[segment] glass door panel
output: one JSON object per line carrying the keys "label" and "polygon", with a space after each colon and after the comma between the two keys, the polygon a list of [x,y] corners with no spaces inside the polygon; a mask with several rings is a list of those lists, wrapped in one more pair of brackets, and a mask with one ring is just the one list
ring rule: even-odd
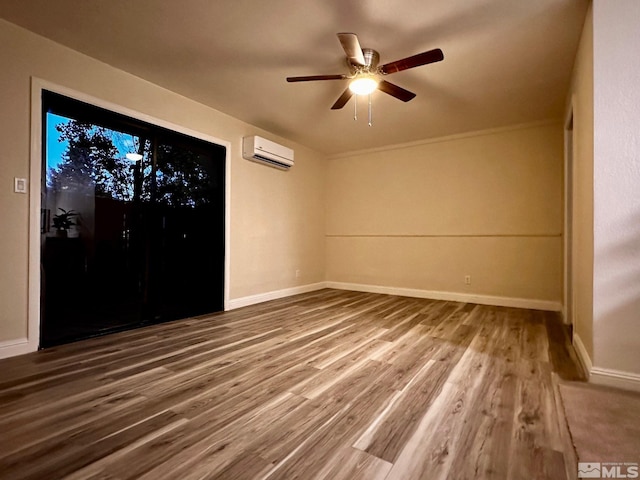
{"label": "glass door panel", "polygon": [[41,346],[46,347],[78,339],[156,322],[222,310],[224,286],[224,148],[142,123],[53,94],[44,92],[43,133],[42,237],[42,297]]}
{"label": "glass door panel", "polygon": [[155,201],[157,229],[157,239],[155,255],[158,260],[155,287],[158,297],[158,315],[167,318],[180,318],[223,310],[224,233],[224,163],[217,160],[220,155],[220,148],[204,142],[184,142],[178,137],[165,136],[158,139],[156,154],[155,187]]}

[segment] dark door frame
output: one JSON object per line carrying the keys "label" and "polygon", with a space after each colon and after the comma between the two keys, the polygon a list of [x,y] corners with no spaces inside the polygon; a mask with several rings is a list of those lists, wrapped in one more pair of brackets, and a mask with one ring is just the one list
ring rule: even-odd
{"label": "dark door frame", "polygon": [[225,251],[224,310],[229,309],[230,291],[230,186],[231,142],[220,139],[140,112],[43,79],[32,77],[31,88],[31,125],[30,148],[29,199],[28,284],[27,329],[25,337],[11,342],[11,344],[3,345],[3,356],[11,356],[36,351],[40,343],[40,262],[40,216],[41,202],[42,122],[42,90],[47,90],[154,125],[225,147],[226,151],[225,164]]}

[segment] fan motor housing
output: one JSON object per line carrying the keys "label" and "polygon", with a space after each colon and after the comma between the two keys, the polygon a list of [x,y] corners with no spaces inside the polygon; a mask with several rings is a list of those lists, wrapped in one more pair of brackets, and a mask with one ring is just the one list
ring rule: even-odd
{"label": "fan motor housing", "polygon": [[375,69],[378,65],[380,58],[380,56],[378,52],[372,49],[364,48],[363,50],[363,54],[365,61],[366,66],[370,69]]}
{"label": "fan motor housing", "polygon": [[375,71],[378,65],[380,57],[379,53],[375,50],[367,48],[363,48],[362,51],[364,58],[365,62],[364,66],[352,63],[347,57],[346,61],[352,73],[361,72],[371,72]]}

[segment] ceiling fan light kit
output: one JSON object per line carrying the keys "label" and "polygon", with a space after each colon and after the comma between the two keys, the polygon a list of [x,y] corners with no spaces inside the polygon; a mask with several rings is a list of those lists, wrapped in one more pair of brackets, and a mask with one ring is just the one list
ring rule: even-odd
{"label": "ceiling fan light kit", "polygon": [[346,62],[349,69],[349,74],[303,76],[286,78],[288,82],[297,82],[327,80],[351,80],[347,88],[330,109],[336,110],[343,108],[353,95],[369,95],[369,125],[371,125],[371,94],[377,89],[402,101],[407,102],[414,98],[416,94],[380,78],[390,74],[444,60],[444,55],[440,49],[434,49],[379,66],[379,53],[373,49],[361,48],[356,33],[337,33],[338,38],[346,55]]}
{"label": "ceiling fan light kit", "polygon": [[349,89],[356,95],[368,95],[378,88],[379,81],[373,76],[369,75],[363,75],[352,80],[349,85]]}

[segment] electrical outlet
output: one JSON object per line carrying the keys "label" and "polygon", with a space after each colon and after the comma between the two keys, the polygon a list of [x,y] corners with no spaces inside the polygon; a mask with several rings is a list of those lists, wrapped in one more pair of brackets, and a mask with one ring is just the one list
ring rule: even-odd
{"label": "electrical outlet", "polygon": [[300,277],[300,270],[298,269],[296,269],[295,273],[295,277],[298,278]]}
{"label": "electrical outlet", "polygon": [[470,285],[471,283],[471,276],[469,275],[465,275],[464,279],[464,283],[467,285]]}

